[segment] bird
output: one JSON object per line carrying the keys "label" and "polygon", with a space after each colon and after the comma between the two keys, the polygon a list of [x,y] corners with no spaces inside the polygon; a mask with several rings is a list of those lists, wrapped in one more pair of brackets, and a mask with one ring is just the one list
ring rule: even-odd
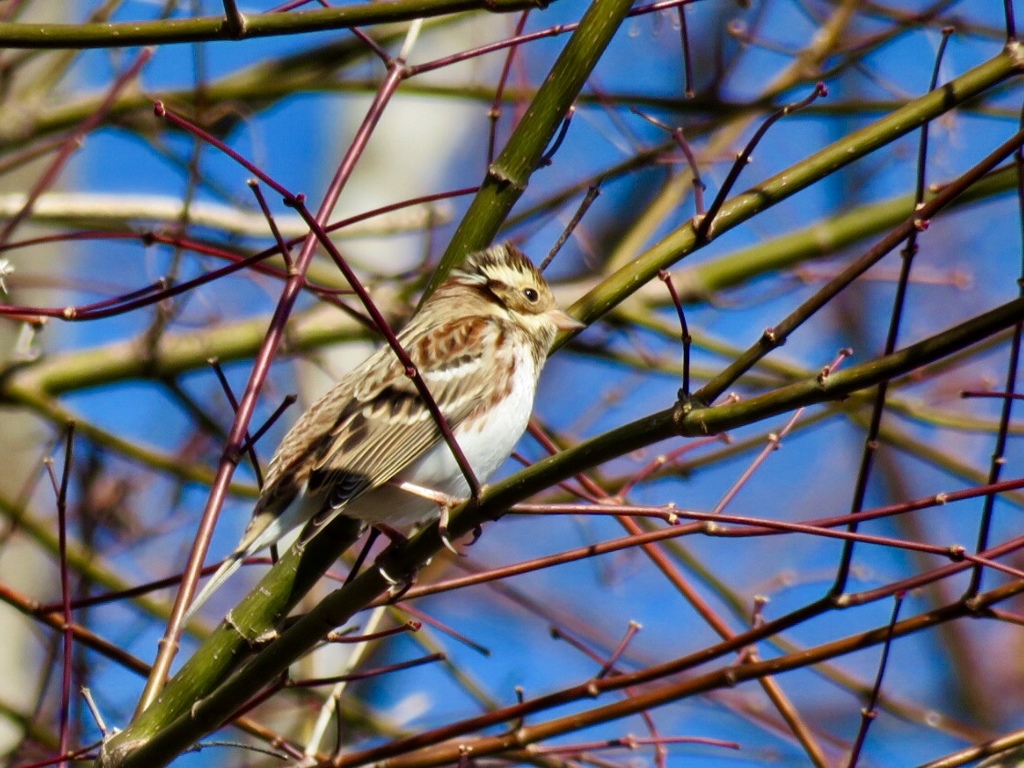
{"label": "bird", "polygon": [[[302,526],[301,541],[307,541],[339,515],[391,530],[418,525],[441,515],[447,500],[466,498],[471,487],[423,398],[394,350],[386,344],[341,379],[296,421],[279,445],[268,466],[262,490],[241,540],[191,603],[187,614],[190,618],[246,559]],[[396,339],[412,362],[479,482],[485,482],[508,458],[528,425],[542,368],[559,331],[578,331],[586,326],[559,308],[549,285],[527,256],[512,243],[502,243],[469,255],[425,301]]]}

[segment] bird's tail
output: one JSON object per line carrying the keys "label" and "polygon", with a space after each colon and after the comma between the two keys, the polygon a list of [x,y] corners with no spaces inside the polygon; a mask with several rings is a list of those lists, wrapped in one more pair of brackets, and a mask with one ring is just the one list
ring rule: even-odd
{"label": "bird's tail", "polygon": [[[362,521],[338,514],[338,510],[331,510],[331,525],[324,524],[313,526],[314,532],[319,532],[328,526],[332,531],[326,547],[317,551],[316,556],[299,569],[290,602],[280,607],[285,613],[292,608],[339,555],[358,540],[364,528]],[[236,549],[220,566],[196,596],[185,614],[186,622],[208,599],[242,564],[243,560],[281,538],[280,529],[293,527],[291,519],[286,517],[282,527],[282,516],[275,516],[268,525],[261,515],[251,521],[246,533]],[[300,542],[303,551],[311,544],[312,532],[307,536],[304,532]]]}
{"label": "bird's tail", "polygon": [[298,512],[287,509],[283,514],[277,511],[263,510],[258,508],[249,522],[241,539],[236,548],[221,565],[194,599],[185,615],[186,621],[192,617],[195,613],[208,599],[240,566],[245,558],[276,542],[295,524],[293,519]]}
{"label": "bird's tail", "polygon": [[184,617],[185,622],[189,621],[196,612],[231,575],[239,568],[247,554],[245,550],[236,550],[224,561],[192,601]]}

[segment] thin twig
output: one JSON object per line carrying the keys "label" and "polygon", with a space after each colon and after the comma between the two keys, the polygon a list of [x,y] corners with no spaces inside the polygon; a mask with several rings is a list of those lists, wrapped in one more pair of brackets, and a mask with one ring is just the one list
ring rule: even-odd
{"label": "thin twig", "polygon": [[247,29],[247,19],[238,8],[236,0],[222,0],[225,13],[225,28],[233,39],[240,39],[244,37]]}
{"label": "thin twig", "polygon": [[[74,422],[68,422],[66,433],[63,468],[59,483],[54,474],[52,461],[47,460],[45,466],[55,493],[58,518],[58,544],[63,616],[64,620],[63,639],[63,659],[61,679],[61,692],[58,754],[64,756],[68,754],[70,735],[70,697],[72,688],[74,636],[72,629],[73,620],[71,608],[71,589],[67,547],[67,495],[71,474],[75,426]],[[61,766],[67,766],[66,760],[62,759]]]}
{"label": "thin twig", "polygon": [[284,240],[260,187],[257,179],[250,179],[247,183],[257,200],[257,202],[267,222],[288,271],[292,272],[294,268],[290,249],[288,245]]}
{"label": "thin twig", "polygon": [[679,21],[680,29],[681,46],[682,50],[684,67],[684,77],[685,87],[684,94],[686,98],[693,98],[695,94],[692,75],[693,73],[686,15],[686,8],[685,4],[679,4],[676,9]]}
{"label": "thin twig", "polygon": [[897,622],[904,595],[896,594],[888,627],[889,631],[882,648],[874,683],[866,705],[861,711],[861,723],[846,768],[856,768],[871,724],[877,715],[877,703],[880,696],[882,683],[886,669],[893,638],[893,630]]}
{"label": "thin twig", "polygon": [[588,187],[587,192],[576,211],[547,255],[541,262],[538,268],[541,273],[545,271],[591,206],[600,194],[600,183]]}
{"label": "thin twig", "polygon": [[671,274],[666,270],[660,270],[658,276],[660,280],[664,282],[669,292],[680,323],[680,338],[682,346],[682,382],[678,395],[679,401],[688,401],[691,395],[690,384],[690,365],[692,338],[686,321],[685,314],[679,295],[674,285]]}
{"label": "thin twig", "polygon": [[743,150],[739,153],[719,191],[708,211],[704,216],[700,216],[695,232],[697,242],[702,243],[708,240],[711,235],[714,220],[731,191],[740,174],[749,161],[753,151],[771,126],[782,118],[805,108],[821,97],[828,96],[828,90],[823,83],[819,81],[810,95],[803,99],[785,106],[771,115],[760,125]]}

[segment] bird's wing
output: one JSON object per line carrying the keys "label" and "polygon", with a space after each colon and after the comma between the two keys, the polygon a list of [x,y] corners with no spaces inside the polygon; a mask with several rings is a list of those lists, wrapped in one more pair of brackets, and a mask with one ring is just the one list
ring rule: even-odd
{"label": "bird's wing", "polygon": [[[422,405],[418,391],[392,350],[386,346],[378,350],[312,405],[288,432],[268,466],[263,490],[235,555],[246,556],[274,542],[290,528],[303,522],[291,514],[299,494],[305,492],[304,511],[316,510],[310,532],[302,536],[304,541],[325,526],[347,503],[364,492],[388,482],[442,438],[434,420]],[[507,356],[498,354],[508,329],[494,317],[465,317],[428,325],[414,319],[398,338],[415,365],[450,427],[454,429],[492,392],[497,358],[507,361]]]}
{"label": "bird's wing", "polygon": [[[240,565],[243,558],[276,541],[312,510],[317,510],[301,537],[306,541],[342,512],[345,504],[365,491],[386,484],[443,437],[414,384],[392,350],[385,346],[356,368],[304,413],[285,437],[268,467],[264,487],[249,523],[238,546],[190,607],[190,614]],[[499,353],[510,330],[494,317],[463,317],[429,325],[414,321],[398,337],[452,430],[477,408],[487,406],[489,395],[500,395],[503,388],[493,386],[501,364],[508,364],[508,356]],[[305,483],[305,498],[298,510],[296,500]]]}
{"label": "bird's wing", "polygon": [[[336,509],[364,491],[387,483],[443,438],[412,380],[389,347],[379,351],[365,368],[361,366],[350,398],[329,435],[322,441],[308,480],[307,494],[323,494],[323,507]],[[494,393],[495,364],[507,330],[492,317],[462,317],[426,328],[410,327],[399,339],[452,430]]]}

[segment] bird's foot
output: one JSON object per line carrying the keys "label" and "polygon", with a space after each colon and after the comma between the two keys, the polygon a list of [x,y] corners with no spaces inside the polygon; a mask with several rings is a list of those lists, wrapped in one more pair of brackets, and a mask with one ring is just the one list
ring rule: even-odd
{"label": "bird's foot", "polygon": [[456,549],[449,536],[448,525],[451,507],[447,506],[442,506],[440,512],[438,527],[438,531],[441,542],[449,551],[458,556],[462,554]]}
{"label": "bird's foot", "polygon": [[412,585],[415,579],[416,571],[396,578],[393,574],[408,570],[394,563],[393,550],[407,541],[407,537],[395,529],[385,524],[378,524],[372,526],[366,541],[363,545],[344,582],[344,587],[352,582],[360,573],[377,539],[384,534],[389,540],[391,544],[377,555],[372,566],[390,586],[388,591],[392,599],[405,593]]}
{"label": "bird's foot", "polygon": [[439,534],[442,544],[455,555],[462,555],[455,547],[449,535],[448,524],[451,511],[467,500],[436,491],[432,489],[407,482],[401,482],[398,487],[408,492],[436,503],[439,508]]}
{"label": "bird's foot", "polygon": [[375,531],[386,536],[393,546],[402,546],[408,541],[408,537],[398,530],[384,523],[378,523],[373,526]]}
{"label": "bird's foot", "polygon": [[418,571],[407,572],[396,578],[393,574],[394,568],[386,562],[387,551],[376,560],[375,565],[380,575],[388,584],[388,595],[391,600],[397,600],[403,595],[414,585]]}
{"label": "bird's foot", "polygon": [[397,487],[416,496],[432,501],[442,507],[447,506],[453,508],[465,500],[460,499],[427,487],[408,482],[399,482]]}

